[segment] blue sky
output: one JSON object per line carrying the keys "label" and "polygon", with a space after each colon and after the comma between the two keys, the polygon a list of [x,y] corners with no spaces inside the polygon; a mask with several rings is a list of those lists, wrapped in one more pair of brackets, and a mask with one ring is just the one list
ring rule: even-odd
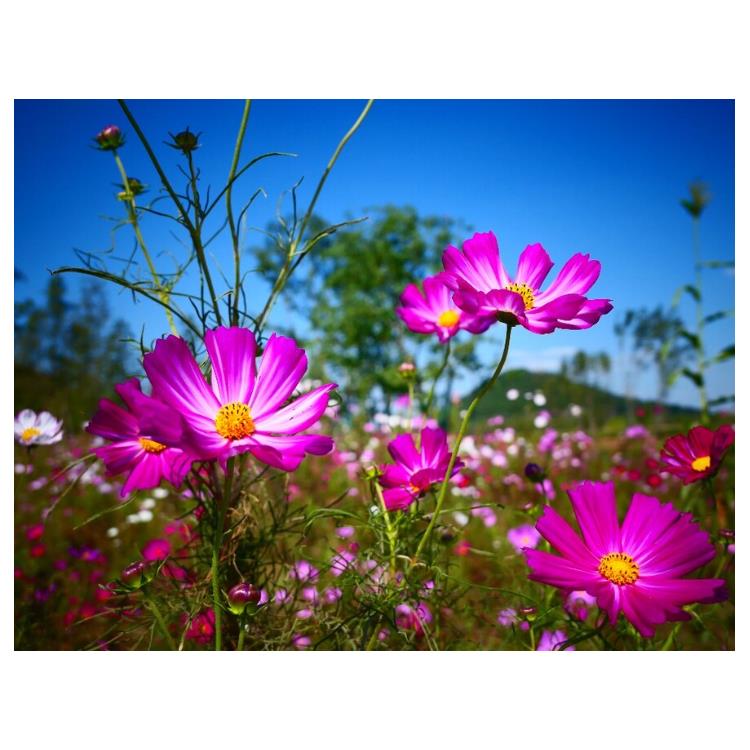
{"label": "blue sky", "polygon": [[[676,289],[693,278],[690,218],[679,205],[689,182],[699,177],[709,184],[712,200],[702,219],[703,258],[734,259],[734,102],[727,101],[378,101],[338,162],[318,203],[318,212],[332,222],[366,213],[365,208],[389,203],[414,205],[420,213],[460,218],[476,230],[496,232],[506,264],[514,267],[519,252],[528,244],[541,241],[559,268],[573,252],[588,252],[604,266],[593,295],[613,298],[615,310],[589,331],[558,331],[547,337],[520,330],[515,336],[509,365],[551,370],[577,349],[618,353],[613,327],[625,309],[669,304]],[[102,216],[120,216],[123,207],[114,198],[118,177],[112,157],[91,148],[91,137],[107,123],[120,124],[128,141],[121,154],[128,172],[150,186],[149,198],[158,194],[158,179],[115,100],[15,102],[15,266],[26,278],[16,283],[16,299],[39,296],[48,281],[47,269],[77,263],[73,248],[94,251],[109,248],[111,226]],[[272,150],[294,152],[298,157],[266,160],[241,178],[235,191],[237,205],[261,185],[269,196],[256,202],[248,215],[249,227],[263,227],[273,218],[279,196],[304,175],[300,201],[307,201],[338,140],[356,118],[364,101],[254,101],[242,159]],[[202,132],[201,148],[196,154],[204,184],[218,191],[226,178],[242,107],[241,101],[133,101],[129,104],[175,183],[182,183],[176,170],[180,155],[162,144],[168,134],[186,128]],[[149,339],[167,330],[162,310],[145,303],[134,306],[129,296],[110,291],[113,308],[138,332],[143,323]],[[145,219],[143,230],[162,271],[171,268],[170,254],[181,256],[185,251],[160,219]],[[721,270],[704,272],[705,311],[734,308],[734,275]],[[734,392],[733,362],[713,368],[708,379],[710,396]],[[734,340],[734,318],[710,326],[709,355]],[[215,261],[229,274],[231,267],[228,234],[211,246]],[[692,384],[683,381],[672,390],[671,401],[695,405],[698,397]],[[636,392],[645,398],[655,395],[655,373],[645,371],[636,380]],[[270,321],[304,328],[281,304]],[[496,356],[496,333],[479,350],[489,368]],[[258,280],[249,281],[248,298],[263,301],[268,289]],[[624,367],[618,361],[610,381],[614,390],[622,391]],[[119,255],[130,251],[131,241],[123,231],[116,242]],[[694,320],[694,308],[685,300],[680,309],[689,326]],[[476,383],[476,373],[458,384],[465,391]],[[248,232],[246,245],[257,243],[260,236]]]}

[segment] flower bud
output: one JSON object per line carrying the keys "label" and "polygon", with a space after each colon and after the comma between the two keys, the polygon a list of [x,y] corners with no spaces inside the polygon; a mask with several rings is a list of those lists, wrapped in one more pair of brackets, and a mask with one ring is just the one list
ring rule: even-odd
{"label": "flower bud", "polygon": [[537,612],[537,608],[533,606],[523,607],[519,608],[519,613],[524,617],[529,619],[533,619]]}
{"label": "flower bud", "polygon": [[127,179],[130,195],[129,196],[124,184],[118,185],[121,189],[117,196],[119,200],[128,200],[130,196],[137,196],[145,192],[146,187],[139,179],[132,177],[128,177]]}
{"label": "flower bud", "polygon": [[176,134],[169,133],[172,139],[172,143],[167,144],[186,155],[199,147],[198,139],[200,134],[192,133],[187,127],[187,129]]}
{"label": "flower bud", "polygon": [[371,480],[375,479],[383,474],[379,467],[375,465],[370,465],[372,466],[365,467],[364,471],[366,479]]}
{"label": "flower bud", "polygon": [[534,463],[528,463],[525,467],[524,472],[526,477],[534,483],[538,483],[543,481],[545,477],[545,473],[543,469],[538,464]]}
{"label": "flower bud", "polygon": [[398,366],[398,371],[402,377],[406,380],[411,380],[415,378],[416,372],[416,368],[414,364],[410,362],[403,362]]}
{"label": "flower bud", "polygon": [[121,573],[120,578],[123,584],[132,589],[138,589],[152,580],[155,574],[155,570],[147,562],[140,560],[126,566]]}
{"label": "flower bud", "polygon": [[733,530],[727,529],[719,529],[719,535],[725,538],[730,539],[734,539],[735,533]]}
{"label": "flower bud", "polygon": [[246,607],[249,606],[253,609],[258,605],[261,597],[261,592],[253,585],[245,582],[241,582],[232,587],[228,593],[227,598],[231,612],[236,615],[240,615],[244,612]]}
{"label": "flower bud", "polygon": [[97,134],[94,139],[97,144],[99,149],[105,151],[112,151],[123,146],[125,142],[124,137],[120,129],[115,125],[108,125]]}

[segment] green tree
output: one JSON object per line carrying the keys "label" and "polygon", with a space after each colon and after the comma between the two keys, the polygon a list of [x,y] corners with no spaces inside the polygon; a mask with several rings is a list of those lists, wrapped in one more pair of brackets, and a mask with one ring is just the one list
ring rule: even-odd
{"label": "green tree", "polygon": [[[309,320],[314,333],[311,344],[316,350],[316,359],[324,361],[348,397],[365,403],[376,394],[388,403],[392,395],[405,391],[404,382],[396,369],[402,361],[418,358],[425,382],[437,369],[444,350],[430,337],[410,333],[394,312],[405,286],[441,270],[441,255],[447,245],[464,239],[466,227],[450,219],[432,216],[421,217],[414,208],[389,206],[374,210],[370,221],[325,237],[317,244],[313,259],[289,280],[283,294],[288,304]],[[254,249],[259,272],[271,282],[282,260],[283,232],[288,223],[281,221],[282,230],[268,231],[269,241],[262,247]],[[454,366],[470,366],[474,361],[474,344],[470,342],[454,348]],[[308,231],[311,237],[328,224],[315,216]]]}
{"label": "green tree", "polygon": [[134,364],[125,341],[133,336],[123,320],[112,320],[106,299],[99,285],[90,284],[82,286],[80,299],[76,304],[68,299],[63,277],[53,276],[48,283],[45,300],[41,304],[29,299],[15,304],[15,409],[49,410],[65,420],[67,431],[76,431],[91,416],[99,398],[112,394],[114,385],[126,377]]}

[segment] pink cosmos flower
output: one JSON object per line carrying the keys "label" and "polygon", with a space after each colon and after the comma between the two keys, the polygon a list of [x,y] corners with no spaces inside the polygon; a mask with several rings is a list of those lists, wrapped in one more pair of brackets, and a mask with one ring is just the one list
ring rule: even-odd
{"label": "pink cosmos flower", "polygon": [[734,429],[729,425],[722,425],[715,432],[703,426],[693,427],[686,435],[674,435],[667,440],[661,453],[661,459],[665,466],[665,469],[682,480],[683,484],[689,484],[713,476],[718,470],[725,453],[734,441]]}
{"label": "pink cosmos flower", "polygon": [[554,631],[544,630],[539,640],[536,650],[539,651],[548,651],[559,650],[574,651],[575,647],[571,645],[564,649],[557,648],[566,641],[568,637],[563,630],[558,630]]}
{"label": "pink cosmos flower", "polygon": [[395,607],[395,622],[398,627],[403,630],[413,630],[418,638],[424,634],[425,627],[431,623],[433,618],[430,610],[424,602],[419,602],[414,608],[408,604],[400,604]]}
{"label": "pink cosmos flower", "polygon": [[479,318],[458,308],[451,298],[452,292],[438,275],[425,278],[423,282],[424,294],[416,284],[409,284],[401,295],[402,306],[395,310],[411,331],[428,334],[435,333],[441,343],[446,342],[460,330],[467,330],[473,333],[482,333],[495,321],[491,318]]}
{"label": "pink cosmos flower", "polygon": [[[193,457],[179,447],[168,447],[167,442],[179,443],[184,429],[180,416],[157,399],[143,394],[138,378],[132,378],[114,388],[126,406],[127,410],[107,399],[100,400],[97,411],[86,429],[90,433],[104,438],[111,443],[94,449],[94,453],[104,462],[108,477],[125,472],[130,472],[119,494],[124,497],[134,490],[156,488],[164,478],[178,488],[190,469]],[[160,421],[160,434],[165,436],[166,442],[157,441],[145,423]]]}
{"label": "pink cosmos flower", "polygon": [[26,446],[55,444],[63,438],[63,421],[57,419],[47,411],[36,413],[30,409],[23,409],[14,419],[14,431],[15,439],[22,445]]}
{"label": "pink cosmos flower", "polygon": [[[420,451],[417,451],[412,434],[401,434],[388,444],[388,451],[396,463],[380,466],[383,472],[378,481],[385,488],[383,496],[387,510],[403,510],[425,494],[432,486],[443,481],[451,456],[448,446],[446,433],[441,429],[424,428],[421,433]],[[452,475],[456,474],[464,464],[459,458],[455,463]]]}
{"label": "pink cosmos flower", "polygon": [[577,591],[573,591],[565,598],[564,609],[582,621],[586,621],[588,614],[588,608],[594,605],[596,602],[595,598],[582,589]]}
{"label": "pink cosmos flower", "polygon": [[238,327],[221,327],[206,332],[205,342],[212,368],[210,387],[184,340],[173,335],[157,342],[154,351],[144,356],[144,367],[157,395],[183,417],[187,427],[186,436],[197,456],[206,459],[222,459],[248,451],[264,463],[286,471],[296,470],[306,454],[324,455],[332,451],[333,441],[327,436],[298,434],[318,421],[327,407],[328,396],[337,384],[323,385],[290,402],[290,398],[307,369],[307,357],[292,339],[273,334],[268,341],[256,375],[256,340],[251,330]]}
{"label": "pink cosmos flower", "polygon": [[528,524],[525,524],[508,530],[507,535],[508,540],[513,547],[520,553],[526,548],[536,548],[541,539],[539,532],[532,526]]}
{"label": "pink cosmos flower", "polygon": [[145,544],[142,550],[142,555],[145,560],[152,561],[164,560],[171,554],[171,545],[169,541],[165,539],[152,539]]}
{"label": "pink cosmos flower", "polygon": [[492,232],[477,233],[463,244],[463,253],[454,247],[448,247],[443,254],[444,273],[439,275],[446,285],[455,291],[453,301],[463,311],[479,318],[488,318],[492,321],[501,320],[512,325],[519,323],[532,332],[542,334],[551,333],[555,328],[582,329],[592,327],[603,315],[614,309],[608,299],[588,299],[585,295],[600,275],[601,264],[578,252],[566,262],[555,281],[543,292],[540,287],[554,264],[540,244],[528,245],[520,256],[515,278],[511,279],[501,261],[497,240]]}
{"label": "pink cosmos flower", "polygon": [[193,640],[201,645],[205,645],[213,641],[215,629],[215,612],[211,609],[205,609],[194,617],[190,622],[189,626],[185,634],[185,638]]}
{"label": "pink cosmos flower", "polygon": [[568,492],[583,538],[582,540],[556,511],[548,505],[535,527],[562,556],[539,550],[524,549],[531,572],[529,579],[568,590],[582,590],[593,596],[614,625],[620,610],[644,637],[652,637],[656,627],[668,620],[690,620],[690,615],[681,608],[693,602],[710,603],[724,599],[724,581],[717,579],[686,579],[684,575],[704,565],[714,557],[715,551],[708,535],[694,522],[691,514],[682,513],[652,497],[635,493],[622,526],[618,524],[614,483],[582,482]]}

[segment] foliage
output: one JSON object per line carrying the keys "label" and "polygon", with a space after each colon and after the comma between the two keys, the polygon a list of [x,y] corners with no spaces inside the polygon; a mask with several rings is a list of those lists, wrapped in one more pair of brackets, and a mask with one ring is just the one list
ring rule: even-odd
{"label": "foliage", "polygon": [[114,384],[126,377],[133,367],[135,359],[127,343],[132,340],[132,334],[126,322],[120,319],[112,320],[106,299],[100,286],[90,283],[82,286],[79,299],[76,303],[67,298],[63,277],[55,276],[50,279],[43,303],[28,299],[15,304],[15,401],[17,408],[48,409],[61,416],[71,429],[76,430],[87,420],[101,397],[112,393]]}

